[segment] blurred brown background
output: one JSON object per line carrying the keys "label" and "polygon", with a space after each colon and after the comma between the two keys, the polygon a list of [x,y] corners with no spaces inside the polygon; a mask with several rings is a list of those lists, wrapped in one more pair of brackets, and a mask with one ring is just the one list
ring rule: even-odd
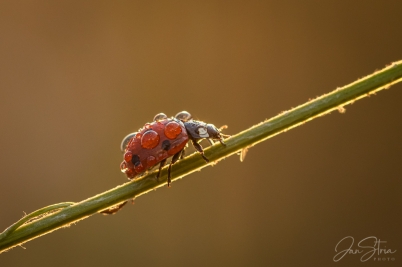
{"label": "blurred brown background", "polygon": [[[1,1],[0,8],[0,119],[1,124],[0,185],[0,231],[29,212],[50,204],[66,201],[79,201],[126,182],[118,167],[122,159],[119,147],[122,137],[151,120],[156,113],[163,112],[171,116],[182,110],[189,110],[196,118],[219,125],[228,124],[227,133],[236,133],[263,120],[370,73],[402,58],[401,13],[402,2],[394,1],[251,1]],[[171,189],[164,188],[141,197],[114,216],[94,216],[75,225],[40,238],[0,255],[0,266],[361,266],[398,266],[402,260],[401,176],[402,170],[401,119],[402,83],[347,107],[346,114],[333,113],[271,139],[251,149],[244,163],[234,156],[175,183]],[[350,254],[336,264],[333,260],[335,245],[349,234],[356,242],[371,235],[388,242],[385,246],[398,252],[391,255],[395,261],[360,263],[360,256]]]}

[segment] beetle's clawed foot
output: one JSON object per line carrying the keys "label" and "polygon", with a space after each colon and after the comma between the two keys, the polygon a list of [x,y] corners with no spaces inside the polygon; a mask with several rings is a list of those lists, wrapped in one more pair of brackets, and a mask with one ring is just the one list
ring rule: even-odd
{"label": "beetle's clawed foot", "polygon": [[210,162],[208,158],[203,154],[205,153],[201,153],[201,155],[206,162],[209,163]]}

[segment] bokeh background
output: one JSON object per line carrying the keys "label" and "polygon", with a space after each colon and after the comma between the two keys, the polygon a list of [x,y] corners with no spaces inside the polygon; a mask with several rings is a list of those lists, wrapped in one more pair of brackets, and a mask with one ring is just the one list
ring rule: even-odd
{"label": "bokeh background", "polygon": [[[79,201],[127,182],[118,169],[122,158],[119,148],[122,137],[151,120],[156,113],[163,112],[170,116],[187,109],[197,118],[218,125],[229,124],[226,133],[233,134],[308,100],[351,82],[402,58],[401,1],[1,1],[0,6],[0,231],[27,213],[47,205],[65,201]],[[243,164],[234,156],[174,183],[171,189],[164,188],[141,197],[114,216],[93,216],[77,224],[42,237],[0,255],[0,266],[360,266],[398,266],[402,260],[401,176],[402,170],[401,119],[402,83],[348,106],[345,114],[334,112],[251,148]],[[333,261],[335,245],[345,236],[353,236],[356,242],[371,235],[388,242],[385,246],[396,251],[393,261],[360,263],[360,256],[349,255],[337,263]]]}

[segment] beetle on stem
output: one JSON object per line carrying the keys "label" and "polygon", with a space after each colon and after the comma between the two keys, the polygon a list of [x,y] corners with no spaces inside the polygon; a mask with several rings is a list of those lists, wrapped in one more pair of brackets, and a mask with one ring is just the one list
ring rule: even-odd
{"label": "beetle on stem", "polygon": [[[181,111],[173,118],[168,118],[164,113],[160,113],[155,116],[153,122],[147,124],[137,132],[127,135],[123,140],[121,144],[121,149],[124,154],[124,159],[120,166],[121,170],[130,180],[159,164],[159,170],[155,178],[159,179],[162,167],[165,165],[168,158],[172,157],[168,170],[167,186],[170,187],[172,165],[184,157],[185,148],[189,140],[207,163],[210,161],[205,155],[203,148],[199,142],[205,138],[213,145],[213,140],[217,140],[224,146],[224,137],[230,136],[221,133],[221,129],[227,128],[224,126],[218,129],[214,125],[199,121],[193,120],[191,114],[186,111]],[[105,214],[113,214],[123,207],[126,202],[101,212]]]}

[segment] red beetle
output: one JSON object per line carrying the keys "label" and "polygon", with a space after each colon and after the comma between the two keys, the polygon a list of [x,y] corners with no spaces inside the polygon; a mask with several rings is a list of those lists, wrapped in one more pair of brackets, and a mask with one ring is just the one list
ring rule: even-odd
{"label": "red beetle", "polygon": [[219,140],[224,146],[223,137],[229,137],[221,133],[219,129],[212,124],[208,124],[204,122],[193,120],[190,114],[186,111],[181,111],[173,118],[168,118],[165,114],[160,113],[155,116],[153,122],[147,124],[137,132],[128,135],[122,140],[121,148],[124,153],[124,160],[120,166],[122,172],[126,174],[129,179],[133,179],[138,175],[150,169],[159,163],[159,171],[156,177],[159,178],[161,168],[165,165],[168,158],[172,157],[168,170],[168,186],[170,186],[171,180],[171,169],[173,164],[184,156],[184,150],[186,145],[190,140],[196,149],[207,163],[209,160],[205,157],[202,146],[198,143],[201,139],[208,139],[213,144],[213,140]]}
{"label": "red beetle", "polygon": [[[171,169],[173,164],[184,156],[185,148],[188,142],[191,141],[195,148],[201,155],[206,162],[209,162],[205,155],[202,147],[199,143],[202,139],[206,139],[213,145],[213,140],[217,140],[224,146],[223,137],[229,137],[229,135],[222,134],[220,130],[225,127],[217,128],[212,124],[208,124],[204,122],[193,120],[190,114],[186,111],[181,111],[173,118],[168,118],[165,114],[160,113],[155,116],[153,123],[148,123],[137,132],[127,135],[123,140],[121,144],[121,149],[124,154],[124,159],[120,166],[122,172],[125,173],[130,180],[159,164],[159,170],[156,177],[158,179],[160,175],[162,167],[165,165],[168,158],[172,157],[168,170],[168,186],[170,186],[171,180]],[[104,214],[113,214],[120,210],[127,202],[127,201],[100,212]]]}

